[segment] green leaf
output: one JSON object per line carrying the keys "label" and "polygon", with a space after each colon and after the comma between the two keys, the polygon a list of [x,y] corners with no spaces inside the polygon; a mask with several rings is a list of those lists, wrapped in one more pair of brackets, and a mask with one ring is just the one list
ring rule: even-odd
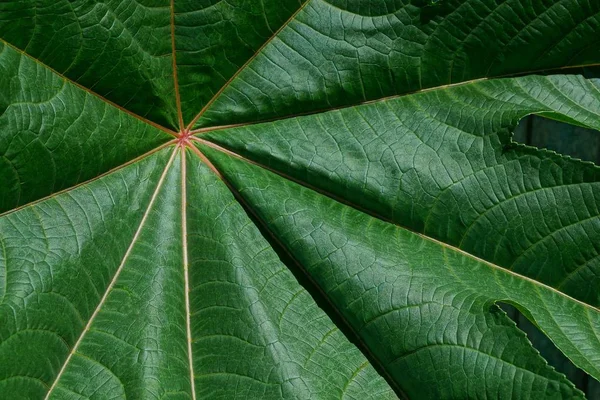
{"label": "green leaf", "polygon": [[600,1],[440,0],[329,0],[197,1],[181,0],[73,1],[25,0],[0,4],[0,395],[8,399],[350,399],[585,398],[586,393],[549,365],[499,305],[512,304],[591,379],[600,380],[600,168],[594,164],[516,143],[512,135],[521,119],[533,114],[600,131],[600,89],[597,33],[600,28]]}
{"label": "green leaf", "polygon": [[[567,356],[593,376],[600,377],[600,341],[595,330],[600,324],[600,310],[574,300],[548,287],[517,275],[438,242],[376,219],[264,170],[209,149],[204,149],[274,236],[309,274],[365,342],[396,382],[413,397],[423,393],[422,382],[436,383],[425,397],[473,398],[491,396],[510,397],[514,384],[526,379],[531,387],[519,389],[525,394],[560,392],[563,397],[574,395],[572,386],[561,380],[530,347],[523,335],[494,303],[500,301],[514,304],[533,320]],[[472,378],[453,374],[440,383],[438,375],[448,368],[472,371]],[[478,385],[488,381],[495,382],[491,385]]]}
{"label": "green leaf", "polygon": [[[555,75],[548,77],[535,76],[478,82],[305,117],[292,118],[271,123],[209,132],[205,138],[387,220],[443,241],[484,259],[555,287],[572,296],[596,306],[600,305],[600,229],[600,170],[597,166],[520,146],[511,141],[512,132],[520,119],[531,113],[550,115],[591,128],[600,129],[600,80],[587,80],[580,76]],[[527,229],[537,221],[542,222],[534,229]]]}
{"label": "green leaf", "polygon": [[150,206],[153,193],[169,156],[169,150],[163,150],[136,163],[88,184],[5,216],[0,219],[1,242],[3,251],[0,266],[2,285],[0,312],[0,360],[0,392],[16,397],[20,391],[27,388],[27,394],[20,398],[36,398],[43,397],[61,369],[114,279],[120,266],[130,252],[129,247]]}
{"label": "green leaf", "polygon": [[61,74],[141,116],[169,127],[177,128],[177,115],[174,88],[170,19],[171,15],[169,3],[162,0],[89,1],[85,0],[67,1],[39,0],[9,1],[0,4],[0,39],[13,45]]}
{"label": "green leaf", "polygon": [[269,119],[346,105],[474,79],[596,63],[600,61],[595,34],[600,26],[600,4],[596,1],[536,1],[524,3],[520,0],[446,0],[435,7],[424,7],[426,0],[402,1],[311,0],[256,56],[251,63],[232,79],[194,126],[199,127]]}
{"label": "green leaf", "polygon": [[0,212],[34,201],[53,193],[90,179],[121,165],[168,141],[170,135],[131,116],[58,75],[45,66],[0,41],[0,179],[2,183],[0,194]]}
{"label": "green leaf", "polygon": [[357,348],[349,342],[294,277],[245,213],[224,184],[192,153],[187,153],[187,242],[190,276],[189,283],[191,327],[193,333],[192,354],[207,355],[194,360],[193,368],[196,379],[195,385],[199,398],[233,398],[237,396],[249,398],[335,398],[376,399],[395,398],[394,394]]}
{"label": "green leaf", "polygon": [[190,0],[178,0],[174,2],[175,14],[175,32],[179,83],[181,95],[181,104],[184,121],[188,122],[194,118],[226,84],[254,55],[276,31],[285,26],[286,22],[301,6],[307,0],[249,1],[233,1],[201,2]]}

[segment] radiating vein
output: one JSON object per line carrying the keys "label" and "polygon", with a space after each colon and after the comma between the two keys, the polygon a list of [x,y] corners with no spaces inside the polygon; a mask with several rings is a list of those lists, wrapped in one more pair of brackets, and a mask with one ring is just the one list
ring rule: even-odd
{"label": "radiating vein", "polygon": [[[424,344],[474,344],[488,356],[483,363],[500,357],[517,368],[524,367],[542,379],[561,383],[566,391],[580,394],[564,377],[552,370],[531,346],[525,337],[494,303],[507,300],[521,308],[576,365],[596,377],[600,374],[597,365],[600,354],[600,339],[583,316],[589,313],[596,325],[600,320],[600,310],[575,300],[545,285],[510,272],[445,245],[366,215],[256,166],[202,145],[204,152],[282,244],[298,261],[348,320],[403,388],[419,386],[417,382],[430,381],[435,375],[446,380],[457,378],[451,371],[463,365],[467,381],[472,381],[483,371],[456,361],[457,354],[437,360],[442,354],[434,352],[413,361],[418,364],[411,379],[406,377],[408,365],[395,365],[392,360]],[[419,311],[403,307],[414,302],[422,303],[433,302]],[[494,393],[495,388],[477,384],[479,393]],[[508,337],[512,338],[509,353],[502,350]],[[365,322],[388,312],[369,327]],[[493,347],[488,344],[486,331],[495,338]],[[431,394],[444,389],[431,387]],[[455,353],[449,346],[443,354]],[[428,379],[419,375],[433,373]],[[460,398],[479,397],[462,394]],[[488,379],[496,377],[488,371]],[[425,330],[434,336],[422,335]],[[541,381],[539,387],[547,387]]]}
{"label": "radiating vein", "polygon": [[78,188],[84,186],[109,175],[114,172],[120,170],[145,158],[169,146],[173,145],[176,141],[176,138],[153,149],[148,152],[97,176],[93,178],[70,187],[51,194],[47,196],[25,204],[7,211],[0,213],[0,217],[10,214],[52,198]]}
{"label": "radiating vein", "polygon": [[[348,397],[360,399],[387,399],[396,397],[385,381],[352,343],[343,334],[338,325],[325,314],[322,304],[314,299],[293,274],[294,267],[284,264],[236,199],[235,194],[210,168],[210,161],[190,152],[187,159],[188,231],[191,268],[191,307],[197,318],[192,319],[195,351],[198,396],[202,398],[253,398],[278,399],[282,397],[303,399],[316,398],[339,398],[339,393],[346,387],[351,386]],[[254,382],[246,381],[242,376],[250,377]]]}
{"label": "radiating vein", "polygon": [[184,129],[184,125],[182,113],[181,100],[180,96],[178,79],[177,68],[176,48],[175,25],[175,16],[174,1],[176,0],[170,0],[170,15],[171,35],[172,57],[173,78],[176,101],[177,113],[180,131]]}
{"label": "radiating vein", "polygon": [[[600,238],[600,231],[592,229],[595,215],[600,213],[596,200],[600,197],[600,171],[598,167],[549,152],[519,146],[511,140],[511,135],[520,119],[530,114],[542,114],[590,128],[600,129],[596,111],[600,106],[600,96],[593,90],[596,80],[577,75],[553,75],[485,80],[320,114],[206,133],[200,137],[314,188],[371,214],[462,249],[478,257],[556,288],[564,276],[595,255],[600,248],[594,245]],[[598,305],[598,264],[591,264],[560,290],[594,306]],[[545,221],[534,230],[528,228],[529,221],[542,217]]]}
{"label": "radiating vein", "polygon": [[182,180],[181,178],[182,202],[181,208],[182,226],[183,256],[184,278],[185,286],[184,290],[185,296],[186,331],[188,359],[189,365],[191,391],[193,400],[196,400],[195,379],[193,364],[193,359],[192,344],[193,340],[191,330],[191,317],[189,293],[190,292],[189,275],[188,249],[187,214],[187,185],[186,160],[185,147],[181,147],[181,166]]}
{"label": "radiating vein", "polygon": [[[474,0],[447,0],[430,5],[395,2],[393,7],[386,1],[355,2],[311,0],[289,24],[253,58],[252,63],[239,72],[195,123],[197,128],[272,119],[361,103],[426,88],[442,87],[449,84],[481,78],[512,76],[543,71],[594,65],[600,62],[599,54],[593,51],[595,29],[600,21],[600,5],[595,2],[576,1],[562,2],[552,9],[551,18],[535,5],[523,5],[517,0],[500,0],[487,7],[485,2]],[[506,35],[493,35],[500,30]]]}
{"label": "radiating vein", "polygon": [[[272,239],[276,241],[280,247],[301,270],[305,271],[304,267],[298,261],[287,249],[271,231],[268,223],[261,218],[245,200],[244,198],[235,187],[221,172],[205,154],[193,146],[194,151],[206,166],[214,172],[230,191],[240,204],[243,204],[246,208],[261,224],[264,229],[268,232]],[[343,315],[340,312],[339,316],[344,320],[348,327],[353,333],[354,339],[361,342],[361,350],[369,355],[370,359],[375,361],[377,364],[381,364],[379,360],[361,340],[358,334],[348,323]],[[404,399],[408,399],[399,386],[398,387],[384,369],[383,371],[386,379],[400,397]],[[315,289],[321,291],[321,289],[308,273],[306,276],[312,283]],[[331,304],[336,312],[339,312],[332,303]],[[331,300],[326,296],[323,297],[329,302]],[[325,293],[321,292],[322,296]],[[384,365],[377,365],[381,367]]]}
{"label": "radiating vein", "polygon": [[161,175],[145,212],[126,252],[119,266],[107,288],[98,305],[94,311],[84,329],[69,354],[45,397],[45,400],[49,399],[53,391],[56,387],[68,364],[72,357],[77,351],[86,334],[90,329],[95,319],[109,295],[116,282],[142,230],[155,201],[162,186],[169,169],[179,149],[175,148]]}
{"label": "radiating vein", "polygon": [[306,0],[289,18],[285,23],[281,25],[277,31],[265,42],[262,45],[236,72],[218,91],[192,120],[188,125],[186,129],[191,130],[196,122],[214,102],[240,74],[262,51],[268,44],[272,42],[275,37],[296,18],[296,17],[312,0]]}
{"label": "radiating vein", "polygon": [[[496,270],[498,270],[529,282],[536,286],[539,286],[551,291],[594,312],[600,313],[600,308],[591,305],[574,298],[544,283],[501,267],[495,264],[478,257],[459,248],[426,235],[412,230],[409,228],[394,222],[390,219],[373,212],[327,191],[321,188],[317,188],[303,181],[282,173],[258,162],[248,159],[241,155],[230,150],[224,148],[206,140],[195,138],[195,141],[222,153],[263,169],[304,187],[324,195],[338,202],[346,205],[380,220],[384,222],[390,223],[404,230],[411,232],[428,241],[430,241],[446,249],[457,252],[480,263],[484,264]],[[227,182],[221,171],[202,152],[198,151],[198,154],[202,154],[205,162],[210,163],[211,169],[216,170],[223,181]]]}

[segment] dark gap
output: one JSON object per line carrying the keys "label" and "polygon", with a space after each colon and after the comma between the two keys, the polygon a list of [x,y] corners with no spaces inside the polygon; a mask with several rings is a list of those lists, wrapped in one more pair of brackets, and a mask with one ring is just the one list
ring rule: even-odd
{"label": "dark gap", "polygon": [[[528,145],[551,150],[583,160],[600,164],[600,132],[534,115],[531,115],[521,120],[515,131],[513,139],[518,142]],[[539,329],[514,307],[506,304],[501,304],[502,309],[516,322],[518,328],[524,331],[533,345],[548,362],[552,366],[560,372],[565,374],[579,389],[583,391],[589,400],[600,400],[600,383],[578,368],[570,362]]]}
{"label": "dark gap", "polygon": [[586,66],[574,66],[545,69],[541,69],[532,71],[526,71],[522,72],[490,77],[487,78],[521,77],[533,75],[544,75],[548,76],[553,75],[580,75],[587,79],[595,79],[600,78],[600,64],[591,64]]}
{"label": "dark gap", "polygon": [[590,161],[600,165],[600,132],[593,130],[550,119],[535,115],[531,115],[522,119],[515,130],[513,140],[534,147],[551,150],[561,154],[570,156],[585,161]]}
{"label": "dark gap", "polygon": [[438,0],[420,0],[415,3],[416,6],[421,7],[420,12],[420,20],[422,24],[426,25],[433,21],[438,21],[440,20],[452,12],[454,9],[453,5],[446,1]]}
{"label": "dark gap", "polygon": [[530,145],[533,141],[533,126],[534,116],[531,115],[527,118],[526,123],[526,144]]}
{"label": "dark gap", "polygon": [[574,365],[552,342],[546,335],[542,332],[518,310],[513,306],[509,304],[499,302],[497,303],[527,336],[533,345],[548,362],[548,363],[558,371],[566,375],[567,379],[574,383],[577,388],[584,392],[589,400],[600,400],[600,383],[591,377],[586,373]]}

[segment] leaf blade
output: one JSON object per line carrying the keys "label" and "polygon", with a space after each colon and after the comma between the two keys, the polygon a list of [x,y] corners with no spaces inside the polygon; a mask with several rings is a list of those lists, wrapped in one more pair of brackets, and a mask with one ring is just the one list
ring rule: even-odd
{"label": "leaf blade", "polygon": [[180,224],[173,223],[166,226],[162,223],[165,219],[176,221],[181,212],[180,208],[181,162],[175,158],[181,153],[175,148],[162,173],[130,245],[103,296],[71,351],[56,379],[46,396],[47,400],[67,397],[69,393],[76,393],[84,397],[90,397],[99,392],[109,396],[137,398],[178,393],[184,398],[192,398],[188,370],[185,324],[184,281],[183,254],[181,250],[182,232]]}
{"label": "leaf blade", "polygon": [[137,119],[78,87],[32,59],[0,41],[0,89],[3,95],[0,101],[0,147],[2,151],[0,158],[0,178],[5,182],[0,189],[0,212],[31,202],[90,179],[127,162],[167,142],[171,137],[163,131]]}
{"label": "leaf blade", "polygon": [[191,152],[187,153],[188,196],[187,220],[190,269],[190,297],[194,363],[198,398],[221,396],[227,397],[266,398],[297,397],[340,398],[345,394],[354,398],[395,398],[394,393],[359,351],[349,342],[297,281],[286,265],[282,263],[223,183]]}
{"label": "leaf blade", "polygon": [[[543,5],[516,1],[448,0],[430,7],[424,1],[411,3],[368,1],[357,4],[341,1],[312,0],[305,8],[227,88],[198,122],[194,128],[261,121],[347,106],[424,89],[489,77],[496,77],[571,66],[598,64],[600,59],[594,49],[595,31],[600,21],[600,5],[582,1],[554,2]],[[579,58],[573,56],[573,45],[580,49]]]}
{"label": "leaf blade", "polygon": [[124,107],[161,125],[173,128],[177,127],[177,114],[174,93],[170,38],[170,16],[168,0],[161,0],[145,2],[127,1],[114,3],[110,2],[81,2],[77,3],[27,0],[4,2],[0,9],[4,18],[0,22],[0,36],[2,40],[8,42],[72,80]]}
{"label": "leaf blade", "polygon": [[6,271],[2,284],[5,290],[0,309],[0,349],[4,362],[0,364],[0,385],[3,393],[10,393],[17,397],[21,391],[36,391],[36,397],[43,398],[58,374],[72,347],[76,343],[89,319],[93,314],[130,244],[152,194],[151,186],[157,182],[171,153],[166,149],[89,184],[13,213],[0,217],[0,239],[5,250],[1,268]]}
{"label": "leaf blade", "polygon": [[[600,214],[598,206],[600,170],[595,166],[515,144],[510,137],[520,118],[529,114],[545,112],[573,120],[584,126],[599,129],[600,92],[596,80],[587,80],[579,76],[533,76],[482,82],[403,97],[322,114],[211,132],[199,136],[243,156],[337,197],[392,222],[443,241],[491,262],[546,283],[590,304],[597,305],[599,287],[595,228]],[[545,221],[534,230],[527,228],[537,221]]]}
{"label": "leaf blade", "polygon": [[179,1],[175,4],[176,10],[177,53],[182,85],[186,88],[183,101],[184,119],[190,128],[213,101],[262,49],[296,14],[308,0],[296,0],[276,1],[268,0],[257,3],[240,1],[228,2],[219,2],[207,6],[188,1]]}
{"label": "leaf blade", "polygon": [[[259,168],[206,148],[203,150],[273,232],[304,267],[370,347],[409,396],[423,390],[423,382],[436,381],[425,397],[446,397],[457,390],[461,398],[479,395],[502,395],[512,384],[498,384],[499,376],[493,374],[488,377],[477,375],[488,369],[476,368],[472,357],[444,358],[430,353],[426,360],[415,360],[419,376],[406,377],[411,369],[402,360],[430,346],[464,346],[515,365],[560,383],[544,393],[547,384],[534,380],[523,384],[521,395],[533,390],[541,397],[559,395],[553,390],[566,390],[561,396],[581,396],[564,377],[552,370],[502,312],[494,310],[493,304],[498,301],[514,302],[527,312],[569,358],[594,376],[598,376],[597,366],[600,353],[600,341],[592,326],[600,321],[598,310],[543,285],[482,261],[400,228],[375,219]],[[505,343],[506,348],[486,345],[486,337],[495,338],[491,343]],[[479,339],[471,336],[477,324],[482,324]],[[456,311],[443,313],[435,308],[443,305]],[[581,317],[591,309],[589,324]],[[457,369],[463,374],[460,378],[450,373]],[[500,337],[511,337],[510,343],[499,341]],[[421,307],[420,311],[410,314],[413,307]]]}

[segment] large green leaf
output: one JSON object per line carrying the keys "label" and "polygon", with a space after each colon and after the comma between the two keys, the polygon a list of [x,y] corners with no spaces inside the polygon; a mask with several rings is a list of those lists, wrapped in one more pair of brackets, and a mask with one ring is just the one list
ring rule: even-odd
{"label": "large green leaf", "polygon": [[[431,236],[492,262],[546,283],[593,305],[600,306],[600,167],[512,143],[510,136],[519,119],[531,113],[543,114],[600,130],[600,80],[587,80],[580,76],[555,75],[493,80],[408,96],[322,114],[208,133],[205,137],[228,148],[388,220]],[[527,229],[538,222],[536,229]]]}
{"label": "large green leaf", "polygon": [[549,0],[442,0],[433,2],[429,0],[311,0],[251,61],[248,66],[235,75],[194,127],[268,119],[355,103],[473,79],[599,62],[597,33],[600,28],[600,5],[599,1]]}
{"label": "large green leaf", "polygon": [[189,121],[204,107],[210,102],[212,97],[222,89],[226,83],[256,52],[300,7],[305,0],[255,1],[208,1],[176,0],[174,4],[176,14],[175,21],[176,45],[181,102],[184,120]]}
{"label": "large green leaf", "polygon": [[[511,302],[527,314],[572,360],[595,376],[600,376],[600,342],[595,331],[600,324],[600,312],[592,307],[575,301],[541,284],[521,277],[452,248],[366,215],[259,168],[207,149],[209,155],[256,213],[259,218],[321,288],[395,380],[413,396],[423,394],[422,382],[436,383],[425,397],[477,398],[491,396],[510,397],[514,381],[529,380],[531,394],[559,390],[562,396],[573,395],[572,388],[548,382],[558,380],[500,310],[492,304],[497,301]],[[470,371],[473,377],[457,374],[445,375],[444,382],[438,380],[447,368]],[[486,386],[470,383],[473,378],[494,383]]]}
{"label": "large green leaf", "polygon": [[522,117],[533,114],[600,131],[600,82],[593,68],[599,63],[600,1],[439,0],[383,0],[71,1],[23,0],[0,4],[0,214],[0,399],[222,399],[582,398],[586,395],[545,360],[498,305],[505,302],[516,307],[576,365],[594,379],[600,379],[600,170],[596,165],[516,143],[511,136]]}

